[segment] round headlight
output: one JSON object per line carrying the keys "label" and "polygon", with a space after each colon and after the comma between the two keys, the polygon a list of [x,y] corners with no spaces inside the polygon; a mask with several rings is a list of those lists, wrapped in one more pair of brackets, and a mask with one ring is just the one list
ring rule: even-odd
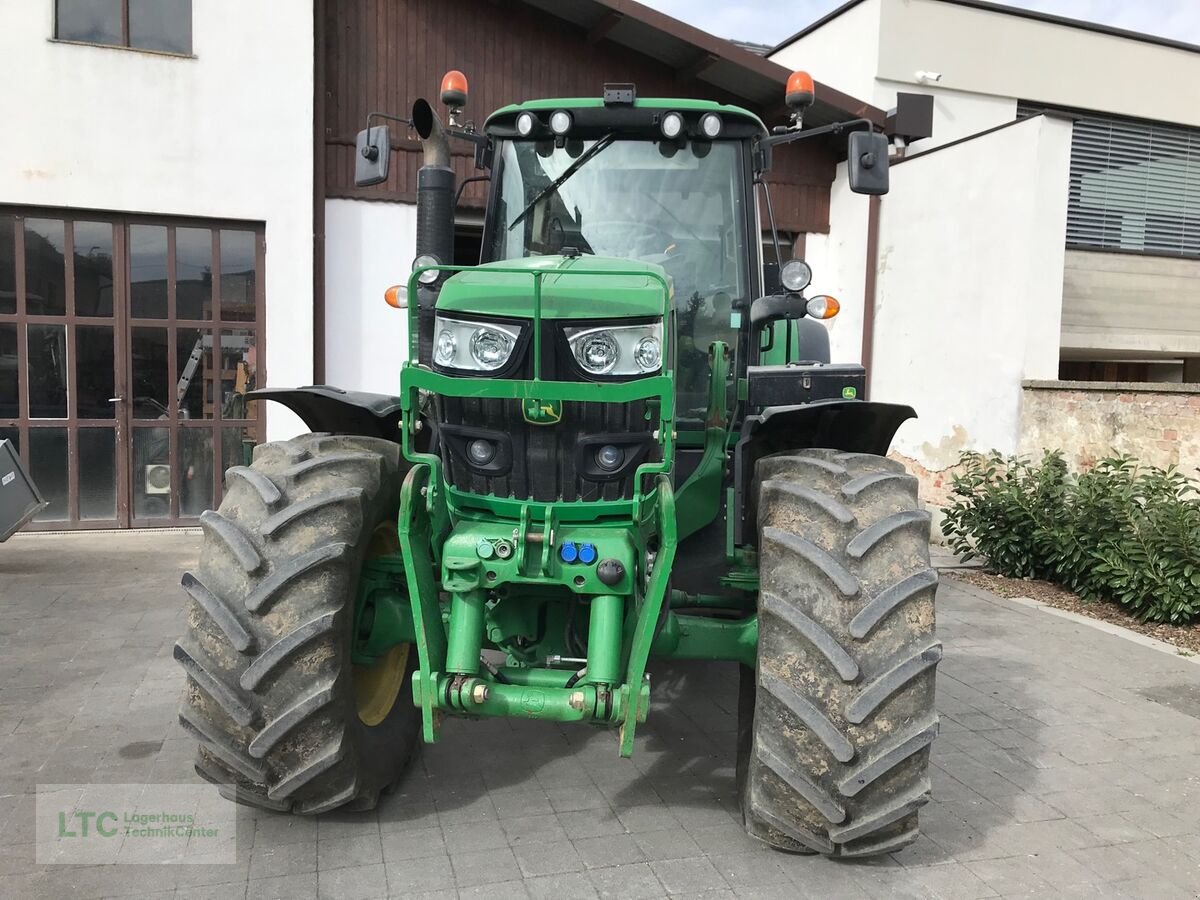
{"label": "round headlight", "polygon": [[557,135],[565,135],[570,129],[573,121],[570,113],[564,110],[557,110],[550,115],[550,126],[552,131]]}
{"label": "round headlight", "polygon": [[676,112],[669,112],[663,116],[660,125],[662,134],[669,139],[675,139],[679,137],[683,130],[684,122],[682,116]]}
{"label": "round headlight", "polygon": [[783,287],[790,292],[801,292],[811,283],[811,270],[807,263],[800,259],[792,259],[783,264],[780,273],[780,277]]}
{"label": "round headlight", "polygon": [[[429,266],[435,266],[440,265],[440,261],[435,257],[428,254],[423,254],[415,259],[413,265],[414,270]],[[423,284],[428,285],[434,283],[440,275],[439,271],[435,269],[431,269],[421,273],[418,277],[418,281]]]}
{"label": "round headlight", "polygon": [[723,125],[722,119],[718,114],[710,112],[704,115],[701,120],[701,129],[705,136],[709,138],[716,138],[721,132]]}
{"label": "round headlight", "polygon": [[513,340],[507,333],[493,329],[484,327],[476,330],[472,335],[470,343],[471,354],[474,359],[482,368],[491,370],[499,368],[506,363],[513,349]]}
{"label": "round headlight", "polygon": [[518,134],[524,137],[528,136],[533,132],[536,122],[534,115],[527,111],[519,114],[516,120],[516,127]]}
{"label": "round headlight", "polygon": [[453,333],[448,330],[442,330],[438,336],[435,349],[435,360],[442,365],[448,364],[454,360],[457,349],[457,341]]}
{"label": "round headlight", "polygon": [[656,371],[661,365],[661,346],[659,340],[652,336],[647,336],[638,341],[634,349],[634,361],[642,372]]}
{"label": "round headlight", "polygon": [[607,331],[597,331],[586,336],[575,345],[575,357],[584,370],[591,374],[606,374],[614,368],[619,358],[619,350],[617,342],[613,334]]}

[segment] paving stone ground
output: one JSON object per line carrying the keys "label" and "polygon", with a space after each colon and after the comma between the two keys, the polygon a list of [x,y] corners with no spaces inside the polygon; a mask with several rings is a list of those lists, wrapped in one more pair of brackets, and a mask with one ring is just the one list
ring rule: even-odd
{"label": "paving stone ground", "polygon": [[240,825],[236,864],[207,866],[36,866],[31,815],[37,783],[191,783],[192,742],[176,724],[176,705],[184,677],[170,656],[183,622],[179,572],[194,561],[199,539],[187,534],[16,537],[0,549],[0,897],[439,897],[970,898],[1004,896],[1194,898],[1200,892],[1200,666],[975,590],[944,583],[938,594],[939,633],[946,646],[937,689],[943,732],[933,749],[933,800],[922,813],[922,838],[906,851],[867,863],[848,864],[776,853],[743,835],[734,791],[735,667],[677,664],[653,667],[655,706],[632,761],[619,760],[611,731],[507,721],[449,722],[442,743],[425,749],[403,784],[372,813],[300,819],[247,811]]}

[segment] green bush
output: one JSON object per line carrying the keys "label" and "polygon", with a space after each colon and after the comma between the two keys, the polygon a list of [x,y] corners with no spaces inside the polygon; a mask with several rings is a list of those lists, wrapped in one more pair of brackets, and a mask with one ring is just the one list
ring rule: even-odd
{"label": "green bush", "polygon": [[1009,577],[1038,578],[1059,583],[1087,600],[1115,600],[1140,619],[1184,625],[1200,619],[1200,484],[1175,470],[1141,466],[1125,455],[1105,459],[1079,475],[1070,474],[1060,451],[1047,452],[1037,464],[1023,458],[965,453],[960,461],[962,472],[952,478],[952,503],[947,507],[942,528],[952,549],[968,558],[982,557],[993,569]]}

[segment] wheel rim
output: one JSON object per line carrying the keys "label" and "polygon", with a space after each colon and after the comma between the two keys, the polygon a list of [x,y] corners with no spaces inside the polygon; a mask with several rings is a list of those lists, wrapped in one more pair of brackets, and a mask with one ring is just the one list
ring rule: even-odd
{"label": "wheel rim", "polygon": [[[392,647],[372,666],[353,665],[353,683],[359,719],[367,726],[376,726],[383,722],[391,712],[398,698],[405,679],[411,644],[405,643]],[[386,521],[378,526],[372,536],[366,559],[371,559],[400,552],[396,524]]]}
{"label": "wheel rim", "polygon": [[395,704],[404,681],[411,644],[394,645],[374,666],[354,666],[354,686],[358,716],[363,723],[369,726],[376,726],[385,720]]}

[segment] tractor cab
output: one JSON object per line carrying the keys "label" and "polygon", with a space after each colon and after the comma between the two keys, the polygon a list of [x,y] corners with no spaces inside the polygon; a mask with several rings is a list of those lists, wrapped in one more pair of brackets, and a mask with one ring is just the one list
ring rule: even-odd
{"label": "tractor cab", "polygon": [[710,102],[661,99],[614,100],[612,89],[605,98],[535,101],[503,108],[490,116],[484,130],[494,143],[493,185],[486,217],[482,259],[483,263],[560,255],[580,258],[582,266],[606,258],[659,267],[669,280],[677,341],[675,370],[680,428],[702,428],[708,386],[708,348],[721,341],[732,351],[731,374],[746,364],[748,307],[762,287],[756,208],[752,200],[752,140],[767,136],[764,123],[745,109]]}

